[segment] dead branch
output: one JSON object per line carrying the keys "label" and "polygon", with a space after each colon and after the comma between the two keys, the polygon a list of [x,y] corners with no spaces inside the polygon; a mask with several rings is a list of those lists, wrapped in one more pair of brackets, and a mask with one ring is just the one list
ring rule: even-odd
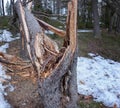
{"label": "dead branch", "polygon": [[29,68],[33,65],[31,64],[26,66],[25,66],[22,68],[20,69],[23,70]]}
{"label": "dead branch", "polygon": [[66,33],[65,31],[59,29],[54,27],[43,21],[37,18],[36,18],[40,25],[46,30],[50,30],[54,32],[56,34],[62,37],[65,37]]}
{"label": "dead branch", "polygon": [[8,71],[13,72],[15,72],[13,70],[8,67],[5,67]]}
{"label": "dead branch", "polygon": [[26,64],[20,63],[11,62],[2,58],[0,58],[0,62],[5,64],[12,65],[17,65],[24,66]]}
{"label": "dead branch", "polygon": [[15,56],[11,55],[1,52],[0,53],[0,57],[8,60],[12,60]]}
{"label": "dead branch", "polygon": [[0,53],[0,62],[5,64],[14,65],[18,65],[23,66],[27,63],[31,64],[30,63],[32,62],[28,61],[19,62],[15,63],[17,62],[11,62],[15,59],[19,59],[20,60],[22,59],[13,55],[8,54],[1,52]]}
{"label": "dead branch", "polygon": [[5,60],[1,58],[0,57],[0,62],[6,64],[15,65],[15,64]]}
{"label": "dead branch", "polygon": [[46,51],[47,51],[53,55],[56,56],[59,55],[55,53],[50,50],[46,47],[44,47]]}

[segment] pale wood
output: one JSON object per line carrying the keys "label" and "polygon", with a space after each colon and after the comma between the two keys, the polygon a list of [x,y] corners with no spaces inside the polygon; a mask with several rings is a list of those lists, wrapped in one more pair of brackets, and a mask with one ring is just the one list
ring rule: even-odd
{"label": "pale wood", "polygon": [[19,17],[20,25],[24,28],[22,29],[24,33],[26,38],[25,37],[26,41],[26,45],[29,56],[31,59],[30,47],[29,42],[30,44],[29,34],[27,26],[25,19],[25,14],[23,10],[23,8],[21,4],[21,2],[22,1],[18,0],[17,1],[15,5],[17,7],[15,7],[18,15]]}
{"label": "pale wood", "polygon": [[56,28],[49,24],[37,18],[36,17],[37,20],[44,29],[49,30],[50,30],[56,34],[62,37],[65,37],[66,33],[64,30],[59,30],[61,29]]}

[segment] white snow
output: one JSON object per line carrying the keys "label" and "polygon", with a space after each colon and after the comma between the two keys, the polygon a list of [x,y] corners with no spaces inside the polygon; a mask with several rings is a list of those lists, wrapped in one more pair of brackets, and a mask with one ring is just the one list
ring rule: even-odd
{"label": "white snow", "polygon": [[[83,30],[85,29],[81,30],[83,29],[78,29],[77,32],[80,33],[88,33],[86,32],[90,33],[88,32],[93,32],[93,30]],[[51,34],[51,35],[55,33],[49,30],[45,30],[46,35],[47,34]],[[59,28],[62,28],[62,26],[59,26]]]}
{"label": "white snow", "polygon": [[4,30],[3,30],[1,35],[0,33],[0,41],[6,42],[10,42],[14,40],[19,39],[19,37],[14,38],[10,37],[12,36],[11,32],[7,31],[8,30]]}
{"label": "white snow", "polygon": [[7,43],[1,46],[0,47],[0,52],[6,53],[6,50],[9,46],[9,44]]}
{"label": "white snow", "polygon": [[87,32],[93,32],[93,30],[88,30],[82,29],[78,29],[77,32],[79,33],[80,32],[84,32],[82,33]]}
{"label": "white snow", "polygon": [[[8,100],[5,100],[4,95],[8,95],[7,94],[5,91],[6,87],[7,89],[8,87],[9,91],[13,91],[14,89],[14,88],[11,84],[5,85],[3,85],[3,83],[5,80],[9,80],[10,78],[10,76],[7,76],[5,72],[5,70],[0,63],[0,108],[11,108],[10,104],[6,101]],[[15,40],[15,39],[19,39],[19,37],[13,38],[11,37],[12,35],[9,31],[5,30],[0,30],[0,41],[7,42],[8,42],[8,43],[4,43],[6,44],[0,46],[0,51],[6,53],[6,49],[9,48],[9,43],[9,42]]]}
{"label": "white snow", "polygon": [[4,91],[5,89],[6,87],[7,89],[7,86],[3,86],[3,84],[2,84],[4,80],[10,79],[10,77],[8,76],[6,76],[5,71],[1,65],[0,66],[0,108],[10,108],[10,107],[9,103],[5,100],[4,95],[8,94]]}
{"label": "white snow", "polygon": [[109,59],[106,59],[98,55],[92,54],[90,53],[91,58],[79,57],[78,56],[77,71],[77,75],[78,93],[80,94],[87,95],[91,95],[93,96],[95,101],[102,102],[107,106],[112,107],[113,107],[115,103],[117,106],[117,108],[120,108],[120,74],[120,63],[114,61]]}
{"label": "white snow", "polygon": [[45,30],[46,35],[47,34],[49,34],[53,35],[55,33],[49,30]]}

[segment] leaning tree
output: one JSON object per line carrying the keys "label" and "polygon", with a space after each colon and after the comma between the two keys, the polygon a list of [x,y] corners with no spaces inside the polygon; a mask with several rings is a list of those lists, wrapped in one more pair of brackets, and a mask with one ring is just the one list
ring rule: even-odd
{"label": "leaning tree", "polygon": [[[31,5],[23,3],[19,0],[17,0],[15,4],[15,8],[19,21],[19,25],[22,38],[22,40],[24,40],[27,50],[30,59],[38,78],[38,89],[40,96],[41,101],[44,108],[77,108],[77,83],[76,74],[77,54],[77,34],[76,30],[77,18],[77,0],[71,0],[68,4],[68,13],[66,23],[66,31],[61,30],[52,26],[45,22],[35,17],[31,12],[30,7]],[[50,30],[52,31],[59,36],[64,39],[63,46],[59,48],[57,43],[45,34],[44,30]]]}

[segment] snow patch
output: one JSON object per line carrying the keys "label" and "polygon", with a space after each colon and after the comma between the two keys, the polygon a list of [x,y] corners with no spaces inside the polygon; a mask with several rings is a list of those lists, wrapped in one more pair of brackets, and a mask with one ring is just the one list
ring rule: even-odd
{"label": "snow patch", "polygon": [[90,30],[78,29],[77,33],[78,32],[79,33],[80,32],[84,32],[82,33],[87,32],[93,32],[93,30]]}
{"label": "snow patch", "polygon": [[10,104],[6,101],[8,100],[5,100],[4,95],[8,95],[7,94],[4,90],[6,90],[4,89],[8,87],[7,86],[3,86],[3,84],[2,84],[4,80],[10,79],[10,77],[5,74],[5,70],[3,69],[1,65],[0,66],[0,108],[10,108]]}
{"label": "snow patch", "polygon": [[1,46],[0,47],[0,52],[6,53],[6,50],[9,46],[9,44],[7,43]]}
{"label": "snow patch", "polygon": [[[4,95],[8,95],[7,94],[5,91],[6,87],[7,89],[8,87],[9,91],[13,91],[14,89],[14,88],[10,83],[7,85],[3,85],[3,82],[7,80],[10,80],[11,78],[11,77],[6,75],[5,70],[0,63],[0,108],[11,108],[10,104],[6,101],[8,100],[5,100]],[[6,53],[6,49],[9,48],[9,41],[10,42],[14,40],[19,39],[19,37],[13,38],[11,37],[12,35],[9,31],[5,30],[0,30],[0,41],[4,42],[8,42],[8,43],[4,43],[6,44],[0,46],[0,52],[2,52]],[[19,34],[16,35],[19,36]]]}
{"label": "snow patch", "polygon": [[120,108],[120,83],[119,85],[120,79],[120,63],[114,61],[109,59],[106,59],[98,55],[97,55],[90,53],[88,54],[93,58],[78,57],[77,68],[77,77],[78,93],[80,94],[87,95],[91,95],[93,96],[95,101],[102,102],[107,106],[112,107],[116,104],[118,108]]}
{"label": "snow patch", "polygon": [[54,32],[47,30],[45,30],[46,35],[47,34],[49,34],[53,35],[54,33]]}
{"label": "snow patch", "polygon": [[7,31],[8,30],[3,30],[1,35],[0,33],[0,41],[6,42],[10,42],[14,40],[21,38],[19,37],[12,38],[11,36],[12,36],[11,32]]}

